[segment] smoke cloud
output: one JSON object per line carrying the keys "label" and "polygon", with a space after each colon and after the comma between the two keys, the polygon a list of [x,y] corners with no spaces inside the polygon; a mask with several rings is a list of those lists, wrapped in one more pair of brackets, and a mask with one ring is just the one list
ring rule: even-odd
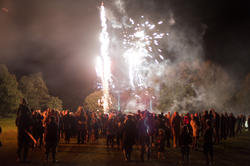
{"label": "smoke cloud", "polygon": [[[158,63],[151,63],[147,66],[145,66],[147,87],[154,88],[154,96],[158,100],[162,100],[155,103],[154,111],[179,111],[183,112],[190,111],[201,111],[204,109],[214,108],[220,112],[226,111],[226,106],[235,93],[236,83],[232,76],[229,75],[224,69],[217,65],[205,60],[203,41],[207,28],[206,24],[199,21],[193,22],[193,20],[183,21],[183,19],[179,13],[174,13],[174,11],[178,11],[179,8],[168,3],[161,4],[164,6],[159,7],[160,2],[154,1],[146,1],[148,2],[137,1],[138,3],[130,1],[112,0],[113,3],[116,9],[108,10],[108,16],[113,28],[124,28],[129,27],[128,22],[131,14],[137,17],[141,15],[146,15],[145,18],[150,13],[149,19],[152,20],[163,19],[165,23],[161,30],[168,35],[161,43],[161,47],[163,48],[165,60],[163,60]],[[135,111],[138,109],[149,109],[148,105],[146,106],[140,102],[133,95],[131,98],[124,106],[125,110]],[[160,14],[159,11],[163,11],[163,9],[169,9]],[[114,41],[119,42],[116,37],[113,37]],[[118,46],[114,47],[120,50],[122,49]],[[139,9],[134,11],[133,7]],[[124,69],[119,72],[124,72]],[[174,16],[178,17],[176,20]],[[124,87],[128,86],[127,83]]]}

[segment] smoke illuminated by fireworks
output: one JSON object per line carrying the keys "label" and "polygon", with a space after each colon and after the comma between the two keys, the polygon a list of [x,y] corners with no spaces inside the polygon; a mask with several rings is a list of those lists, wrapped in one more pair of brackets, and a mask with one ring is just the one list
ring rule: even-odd
{"label": "smoke illuminated by fireworks", "polygon": [[[133,91],[137,89],[137,88],[144,89],[150,88],[149,81],[153,75],[148,74],[157,69],[160,62],[165,60],[162,54],[164,54],[160,42],[163,37],[168,36],[168,33],[161,33],[158,26],[162,26],[160,25],[163,24],[163,20],[156,23],[157,24],[152,23],[142,16],[141,16],[139,21],[135,21],[131,18],[128,20],[129,24],[122,29],[123,37],[116,42],[122,43],[123,48],[121,48],[121,59],[124,59],[123,63],[125,64],[127,69],[128,83]],[[103,95],[100,103],[102,104],[105,113],[107,113],[112,103],[110,99],[111,83],[112,83],[111,76],[114,77],[116,76],[111,74],[111,58],[108,50],[110,45],[110,41],[107,26],[107,20],[104,5],[102,4],[100,8],[100,14],[101,20],[102,30],[100,34],[101,50],[101,55],[97,57],[96,68],[97,75],[101,80]],[[115,83],[119,83],[119,81]]]}
{"label": "smoke illuminated by fireworks", "polygon": [[100,12],[101,24],[102,30],[100,34],[101,51],[101,55],[97,57],[97,61],[96,68],[97,76],[101,78],[102,88],[103,94],[102,98],[102,102],[104,113],[107,113],[109,109],[109,106],[111,103],[109,92],[109,85],[111,81],[111,61],[108,53],[109,43],[110,43],[109,36],[107,30],[107,26],[106,21],[107,21],[106,17],[105,10],[103,3],[102,4],[100,8]]}
{"label": "smoke illuminated by fireworks", "polygon": [[[126,50],[123,55],[128,66],[129,71],[129,78],[130,84],[133,89],[137,87],[147,88],[147,75],[150,69],[149,67],[151,63],[159,64],[159,60],[161,61],[165,59],[162,55],[162,49],[159,48],[159,42],[162,38],[169,34],[160,33],[159,30],[156,30],[156,25],[151,23],[143,18],[145,17],[141,15],[141,23],[136,23],[131,17],[129,20],[131,24],[130,28],[127,29],[124,33],[123,45]],[[160,21],[156,24],[161,25],[164,21]]]}

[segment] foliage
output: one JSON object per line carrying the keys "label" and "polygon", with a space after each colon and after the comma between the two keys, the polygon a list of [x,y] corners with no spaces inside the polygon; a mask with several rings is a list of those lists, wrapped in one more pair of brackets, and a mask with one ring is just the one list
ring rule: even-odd
{"label": "foliage", "polygon": [[[95,111],[99,110],[97,111],[103,112],[103,108],[101,98],[102,100],[103,92],[101,91],[96,91],[92,93],[87,96],[84,101],[84,109],[95,112]],[[110,101],[111,99],[110,109],[116,109],[117,107],[117,102],[115,98],[110,94],[110,99],[111,97]]]}
{"label": "foliage", "polygon": [[168,85],[166,84],[161,87],[160,94],[159,102],[157,108],[162,111],[164,112],[167,111],[176,111],[188,109],[189,108],[187,108],[191,101],[187,99],[194,99],[192,98],[196,97],[196,93],[192,86],[189,85],[191,84],[184,84],[176,82],[175,84],[170,84]]}
{"label": "foliage", "polygon": [[20,79],[20,83],[19,87],[22,92],[24,96],[27,100],[29,105],[32,109],[39,109],[48,108],[46,107],[61,109],[62,107],[62,101],[57,97],[50,96],[49,93],[47,86],[43,78],[41,73],[35,73],[37,74],[32,74],[28,76],[24,76]]}
{"label": "foliage", "polygon": [[61,99],[60,99],[57,97],[51,96],[49,99],[48,104],[47,102],[47,107],[51,108],[52,109],[58,110],[62,110],[62,104],[63,104]]}
{"label": "foliage", "polygon": [[21,91],[18,90],[18,83],[15,76],[16,75],[10,74],[6,66],[1,64],[0,67],[0,115],[4,115],[15,112],[17,109],[19,105],[22,95]]}
{"label": "foliage", "polygon": [[175,110],[182,111],[190,111],[193,109],[200,109],[212,107],[219,109],[222,109],[231,100],[235,93],[235,83],[229,75],[220,67],[213,64],[209,62],[187,63],[182,62],[173,66],[170,73],[165,76],[166,79],[161,86],[160,92],[159,96],[158,109],[162,111],[168,110],[171,111]]}

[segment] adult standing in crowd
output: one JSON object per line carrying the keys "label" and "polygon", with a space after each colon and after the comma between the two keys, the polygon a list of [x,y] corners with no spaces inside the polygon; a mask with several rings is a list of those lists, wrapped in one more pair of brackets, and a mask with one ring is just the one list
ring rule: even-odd
{"label": "adult standing in crowd", "polygon": [[29,147],[30,140],[31,140],[29,135],[31,135],[30,132],[31,134],[32,118],[32,114],[29,108],[28,107],[27,102],[23,99],[21,104],[20,104],[17,112],[16,125],[18,130],[17,133],[17,139],[18,145],[17,154],[18,156],[17,161],[20,162],[26,163],[28,162],[27,159]]}
{"label": "adult standing in crowd", "polygon": [[122,142],[123,152],[125,160],[126,161],[130,161],[131,159],[131,154],[133,149],[132,148],[135,143],[136,131],[135,129],[136,125],[134,121],[132,120],[132,116],[130,115],[128,115],[125,121],[125,122],[123,130],[123,137]]}
{"label": "adult standing in crowd", "polygon": [[59,129],[54,116],[51,116],[45,130],[45,141],[46,145],[45,143],[46,149],[46,162],[48,162],[49,156],[49,152],[52,151],[52,155],[53,163],[57,162],[56,158],[55,157],[56,153],[56,149],[59,137]]}

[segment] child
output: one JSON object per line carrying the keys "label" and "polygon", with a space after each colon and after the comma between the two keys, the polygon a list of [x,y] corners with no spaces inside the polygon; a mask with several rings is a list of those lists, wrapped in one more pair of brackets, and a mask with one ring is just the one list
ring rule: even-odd
{"label": "child", "polygon": [[182,157],[182,161],[183,163],[187,163],[188,165],[189,161],[189,153],[190,149],[189,144],[193,143],[192,142],[192,139],[188,131],[188,127],[185,125],[182,130],[180,137],[180,141],[179,141],[181,148]]}

